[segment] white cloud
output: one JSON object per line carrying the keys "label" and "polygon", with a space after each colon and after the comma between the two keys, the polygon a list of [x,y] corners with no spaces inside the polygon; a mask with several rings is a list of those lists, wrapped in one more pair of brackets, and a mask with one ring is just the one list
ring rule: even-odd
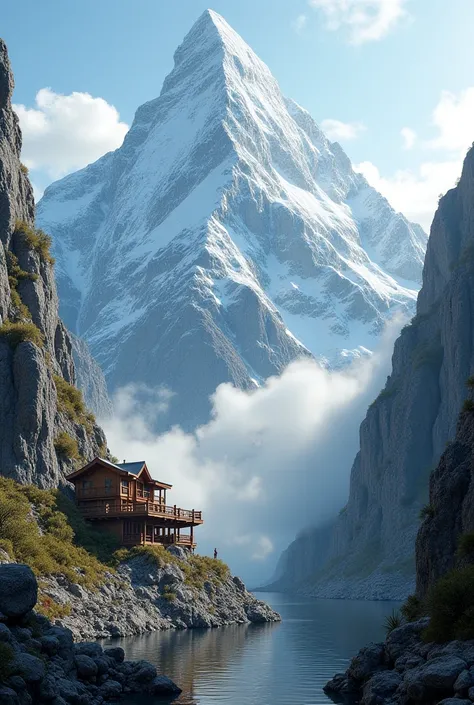
{"label": "white cloud", "polygon": [[427,143],[428,148],[441,149],[453,152],[464,152],[472,145],[474,138],[474,87],[470,87],[456,95],[448,91],[443,91],[440,99],[433,113],[433,124],[438,130],[438,136]]}
{"label": "white cloud", "polygon": [[307,15],[303,14],[301,14],[292,22],[292,26],[294,30],[298,33],[302,32],[307,25],[307,19],[308,21]]}
{"label": "white cloud", "polygon": [[383,177],[376,166],[370,162],[364,162],[354,166],[355,170],[362,173],[370,184],[386,197],[392,206],[398,211],[402,212],[408,219],[421,224],[425,231],[429,232],[434,213],[436,209],[439,196],[454,186],[461,172],[462,158],[450,160],[437,162],[424,162],[415,170],[398,170],[390,177]]}
{"label": "white cloud", "polygon": [[321,122],[321,128],[330,141],[349,140],[356,139],[367,128],[361,123],[345,123],[341,121],[333,119],[326,119]]}
{"label": "white cloud", "polygon": [[87,93],[74,92],[69,95],[58,94],[48,88],[43,88],[36,94],[35,107],[31,108],[21,104],[13,105],[19,118],[23,136],[22,158],[28,168],[46,173],[50,179],[56,179],[74,170],[81,168],[94,161],[107,152],[120,146],[128,129],[128,125],[120,121],[120,116],[116,109],[101,98],[95,98]]}
{"label": "white cloud", "polygon": [[[321,522],[335,515],[347,498],[350,468],[358,446],[358,430],[368,405],[377,394],[389,369],[393,338],[400,327],[394,325],[390,337],[384,340],[379,352],[343,371],[330,372],[307,360],[292,363],[280,376],[269,379],[264,386],[250,392],[237,389],[230,384],[221,385],[212,397],[214,415],[209,423],[188,434],[177,428],[158,436],[151,430],[152,408],[143,409],[139,391],[128,388],[118,393],[113,417],[103,422],[111,450],[121,458],[146,460],[155,477],[174,484],[170,501],[184,507],[204,510],[205,525],[196,531],[200,551],[211,554],[215,546],[223,560],[230,561],[232,569],[255,582],[269,577],[279,554],[304,526]],[[161,413],[161,396],[157,394],[158,412]]]}
{"label": "white cloud", "polygon": [[308,0],[310,6],[322,12],[325,16],[327,29],[334,31],[344,28],[349,31],[349,41],[356,46],[367,42],[380,40],[396,27],[402,19],[408,16],[405,6],[408,0]]}
{"label": "white cloud", "polygon": [[405,127],[400,131],[403,141],[403,147],[405,150],[409,150],[413,148],[417,140],[417,135],[415,131],[410,128]]}
{"label": "white cloud", "polygon": [[[399,170],[389,176],[383,176],[375,164],[367,161],[355,166],[356,170],[364,174],[370,184],[386,196],[393,207],[402,212],[410,219],[420,223],[428,232],[435,212],[439,196],[454,186],[461,173],[464,156],[474,140],[474,87],[468,87],[457,95],[446,91],[442,92],[439,100],[432,113],[431,125],[436,128],[437,134],[432,139],[421,141],[413,130],[406,128],[401,129],[405,149],[410,149],[416,144],[430,154],[430,159],[423,160],[417,168]],[[439,152],[439,158],[434,157],[434,152]]]}

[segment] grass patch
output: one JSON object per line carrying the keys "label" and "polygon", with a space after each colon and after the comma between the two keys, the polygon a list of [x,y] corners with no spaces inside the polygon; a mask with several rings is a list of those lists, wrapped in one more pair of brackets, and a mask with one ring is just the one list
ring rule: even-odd
{"label": "grass patch", "polygon": [[399,611],[393,610],[391,614],[387,616],[384,622],[384,627],[387,636],[395,629],[401,626],[404,622],[403,616]]}
{"label": "grass patch", "polygon": [[[8,478],[0,477],[0,538],[8,548],[8,553],[13,560],[25,563],[31,567],[37,576],[64,574],[70,581],[89,586],[100,584],[107,567],[78,544],[78,538],[65,513],[61,509],[67,501],[58,490],[41,490],[34,486],[23,486]],[[102,533],[96,539],[98,545],[105,538]],[[82,519],[85,534],[88,528]]]}
{"label": "grass patch", "polygon": [[19,344],[23,342],[30,342],[41,348],[44,346],[44,336],[36,325],[31,322],[13,322],[7,319],[0,327],[0,338],[6,339],[7,342],[14,348]]}
{"label": "grass patch", "polygon": [[445,642],[457,639],[465,640],[474,638],[474,565],[461,569],[452,571],[437,582],[431,590],[427,599],[427,611],[430,618],[430,623],[423,636],[425,641]]}
{"label": "grass patch", "polygon": [[62,619],[71,614],[71,608],[70,604],[61,604],[57,602],[49,596],[44,594],[40,594],[36,605],[35,610],[49,619],[49,620],[53,621],[57,619]]}
{"label": "grass patch", "polygon": [[23,174],[28,175],[29,171],[27,166],[21,162],[20,165],[20,170]]}
{"label": "grass patch", "polygon": [[89,434],[93,432],[93,427],[96,421],[94,415],[88,411],[83,398],[82,392],[58,375],[53,375],[53,379],[56,387],[57,395],[57,405],[59,411],[66,414],[70,420],[83,426]]}
{"label": "grass patch", "polygon": [[[230,573],[229,568],[223,561],[205,556],[195,555],[190,554],[186,560],[181,560],[166,550],[164,546],[160,545],[148,546],[138,546],[133,548],[128,551],[128,557],[139,556],[146,556],[148,560],[158,568],[163,568],[165,565],[173,563],[180,567],[185,577],[185,584],[196,589],[203,589],[205,581],[216,585],[220,584],[229,577]],[[115,555],[118,560],[125,560],[125,554],[120,550]],[[120,559],[116,555],[120,553]]]}
{"label": "grass patch", "polygon": [[424,520],[428,518],[430,519],[434,518],[435,514],[435,511],[433,506],[429,504],[423,507],[420,511],[419,516],[420,520],[424,521]]}
{"label": "grass patch", "polygon": [[412,622],[416,621],[420,619],[426,615],[426,609],[422,601],[415,595],[410,595],[402,606],[400,610],[401,613],[407,622]]}
{"label": "grass patch", "polygon": [[459,556],[464,557],[468,557],[474,555],[474,533],[466,533],[460,536],[458,541],[458,545],[457,552]]}
{"label": "grass patch", "polygon": [[59,434],[54,441],[55,450],[58,455],[64,458],[71,459],[79,459],[79,451],[77,441],[70,436],[67,432],[64,431],[59,433]]}
{"label": "grass patch", "polygon": [[23,241],[29,248],[37,253],[43,261],[54,265],[54,259],[51,255],[50,250],[52,241],[50,236],[39,229],[35,229],[29,225],[25,221],[17,220],[15,226],[15,234],[21,237]]}

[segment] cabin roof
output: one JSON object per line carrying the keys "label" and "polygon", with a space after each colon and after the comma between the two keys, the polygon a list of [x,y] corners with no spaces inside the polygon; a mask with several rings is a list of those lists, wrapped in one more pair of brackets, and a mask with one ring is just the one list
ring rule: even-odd
{"label": "cabin roof", "polygon": [[137,476],[141,471],[145,465],[145,461],[139,461],[137,462],[133,462],[117,463],[116,466],[132,474]]}
{"label": "cabin roof", "polygon": [[90,462],[81,468],[66,476],[66,480],[73,481],[78,477],[98,464],[105,465],[111,469],[120,472],[122,475],[131,476],[136,479],[141,472],[145,468],[152,484],[165,489],[171,489],[172,485],[159,481],[154,480],[151,476],[146,465],[145,461],[132,462],[128,463],[116,464],[100,457],[96,457]]}

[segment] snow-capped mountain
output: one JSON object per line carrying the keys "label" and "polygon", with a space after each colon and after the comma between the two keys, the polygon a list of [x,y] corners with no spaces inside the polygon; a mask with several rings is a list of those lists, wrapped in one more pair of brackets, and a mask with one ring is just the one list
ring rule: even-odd
{"label": "snow-capped mountain", "polygon": [[312,354],[333,364],[372,348],[384,320],[397,308],[413,310],[420,279],[426,243],[424,231],[404,218],[355,171],[339,144],[329,142],[305,109],[284,98],[269,69],[218,14],[206,10],[175,53],[175,67],[165,81],[160,96],[140,107],[121,148],[49,187],[38,207],[38,223],[53,236],[62,317],[73,332],[85,338],[103,369],[111,390],[130,382],[169,387],[174,393],[167,416],[156,423],[162,427],[178,422],[188,428],[208,418],[210,396],[220,382],[230,381],[243,388],[252,388],[299,356]]}

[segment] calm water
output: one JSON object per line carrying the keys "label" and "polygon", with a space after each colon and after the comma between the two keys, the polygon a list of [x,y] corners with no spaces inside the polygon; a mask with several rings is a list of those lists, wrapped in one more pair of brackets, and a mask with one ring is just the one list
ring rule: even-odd
{"label": "calm water", "polygon": [[[321,688],[334,673],[345,669],[349,660],[361,646],[368,642],[381,640],[384,636],[383,621],[399,603],[304,599],[278,594],[261,594],[257,596],[269,603],[283,616],[281,624],[234,626],[219,629],[158,632],[144,636],[113,641],[125,648],[127,659],[145,659],[155,664],[160,672],[170,676],[183,690],[182,696],[172,701],[177,705],[316,705],[329,702]],[[142,698],[135,700],[129,699],[123,702],[145,705],[146,701]]]}

